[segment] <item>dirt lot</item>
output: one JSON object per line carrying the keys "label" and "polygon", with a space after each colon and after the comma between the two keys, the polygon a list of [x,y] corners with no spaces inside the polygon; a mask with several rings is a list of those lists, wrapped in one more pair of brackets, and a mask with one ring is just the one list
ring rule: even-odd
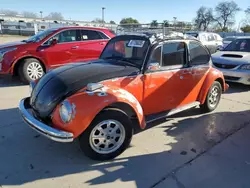
{"label": "dirt lot", "polygon": [[0,44],[10,42],[20,41],[29,38],[25,36],[19,36],[5,35],[1,35],[0,33]]}

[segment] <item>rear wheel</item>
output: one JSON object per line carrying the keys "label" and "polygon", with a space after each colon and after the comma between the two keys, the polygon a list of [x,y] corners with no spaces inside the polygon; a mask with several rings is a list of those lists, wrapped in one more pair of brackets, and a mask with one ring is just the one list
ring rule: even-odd
{"label": "rear wheel", "polygon": [[222,87],[220,83],[217,81],[215,81],[210,88],[207,94],[205,103],[200,106],[202,111],[205,112],[210,112],[214,110],[215,110],[218,105],[221,98],[222,91]]}
{"label": "rear wheel", "polygon": [[42,65],[37,59],[33,58],[29,58],[24,60],[23,61],[19,68],[18,73],[20,80],[25,83],[29,83],[30,82],[38,79],[42,77],[45,73]]}
{"label": "rear wheel", "polygon": [[118,109],[106,109],[99,114],[98,114],[91,124],[82,134],[79,139],[80,145],[81,150],[89,157],[95,160],[109,160],[114,158],[119,155],[128,147],[130,143],[132,138],[133,132],[132,124],[128,116],[122,111]]}

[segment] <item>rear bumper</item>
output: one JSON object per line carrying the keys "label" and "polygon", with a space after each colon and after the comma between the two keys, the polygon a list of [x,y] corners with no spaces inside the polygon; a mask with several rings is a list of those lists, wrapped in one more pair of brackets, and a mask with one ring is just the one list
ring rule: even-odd
{"label": "rear bumper", "polygon": [[47,125],[35,118],[29,110],[31,108],[29,104],[29,98],[24,98],[26,99],[22,99],[19,104],[19,110],[23,119],[31,128],[35,130],[42,135],[52,140],[59,142],[72,142],[74,138],[74,136],[73,134],[69,132],[65,132],[60,130],[55,129]]}
{"label": "rear bumper", "polygon": [[223,73],[223,74],[226,81],[232,82],[239,83],[247,85],[250,85],[250,71],[240,70],[233,70],[223,69],[215,68],[219,70]]}

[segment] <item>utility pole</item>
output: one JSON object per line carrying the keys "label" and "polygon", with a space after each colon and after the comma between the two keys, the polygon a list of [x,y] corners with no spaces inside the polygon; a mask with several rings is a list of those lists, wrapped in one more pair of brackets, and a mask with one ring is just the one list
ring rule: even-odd
{"label": "utility pole", "polygon": [[43,14],[42,16],[43,12],[44,11],[40,11],[41,17],[42,20],[43,16]]}
{"label": "utility pole", "polygon": [[173,17],[174,21],[174,26],[176,31],[176,23],[177,17]]}
{"label": "utility pole", "polygon": [[106,8],[104,7],[102,7],[102,22],[104,27],[104,21],[105,23],[104,16],[104,12]]}

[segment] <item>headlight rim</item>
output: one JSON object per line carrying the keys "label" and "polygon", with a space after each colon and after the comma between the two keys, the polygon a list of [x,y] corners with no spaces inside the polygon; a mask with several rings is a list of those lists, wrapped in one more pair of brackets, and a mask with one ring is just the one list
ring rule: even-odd
{"label": "headlight rim", "polygon": [[[62,122],[66,124],[71,122],[75,115],[75,106],[72,102],[72,105],[68,100],[64,100],[60,105],[59,112],[60,117],[62,121]],[[63,107],[67,110],[67,114],[66,116],[68,117],[62,117],[66,114],[63,114],[62,109],[63,111]]]}

